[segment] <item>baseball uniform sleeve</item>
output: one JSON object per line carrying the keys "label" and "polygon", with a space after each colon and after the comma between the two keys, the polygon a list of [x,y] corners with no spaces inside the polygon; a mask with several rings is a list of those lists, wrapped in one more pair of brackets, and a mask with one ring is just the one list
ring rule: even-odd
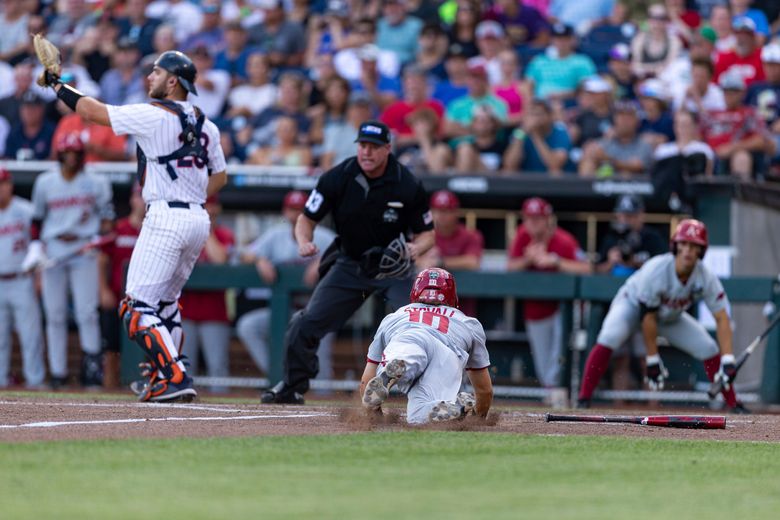
{"label": "baseball uniform sleeve", "polygon": [[379,363],[382,359],[383,352],[386,347],[385,331],[389,329],[389,325],[393,320],[396,314],[394,313],[385,317],[382,321],[368,349],[367,360],[374,363]]}
{"label": "baseball uniform sleeve", "polygon": [[489,355],[486,346],[486,338],[484,330],[480,322],[473,318],[469,318],[466,323],[468,327],[472,330],[472,346],[466,366],[466,370],[473,370],[487,368],[490,364]]}
{"label": "baseball uniform sleeve", "polygon": [[219,173],[225,171],[227,166],[225,156],[220,141],[220,136],[219,131],[214,123],[208,120],[207,125],[207,134],[210,137],[207,149],[209,161],[208,167],[209,173]]}
{"label": "baseball uniform sleeve", "polygon": [[728,309],[729,303],[728,299],[721,282],[715,275],[708,270],[704,270],[705,282],[703,295],[703,299],[708,309],[714,314],[724,309]]}
{"label": "baseball uniform sleeve", "polygon": [[42,182],[44,176],[38,176],[35,181],[33,187],[31,200],[33,208],[33,214],[32,218],[35,220],[43,220],[46,215],[46,200],[44,182]]}
{"label": "baseball uniform sleeve", "polygon": [[337,202],[338,192],[337,186],[338,182],[338,170],[332,169],[321,176],[317,183],[316,187],[310,194],[304,208],[304,215],[309,218],[317,222],[323,219],[331,210],[334,204]]}
{"label": "baseball uniform sleeve", "polygon": [[433,222],[428,200],[428,195],[420,181],[416,179],[417,185],[417,189],[413,200],[413,204],[410,209],[411,213],[410,225],[412,232],[417,233],[433,230]]}
{"label": "baseball uniform sleeve", "polygon": [[[635,273],[630,279],[635,290],[635,295],[638,302],[645,307],[649,309],[656,309],[660,307],[661,303],[661,284],[662,274],[655,269],[648,265],[646,269],[641,269]],[[652,267],[656,265],[652,263]]]}
{"label": "baseball uniform sleeve", "polygon": [[160,122],[164,116],[164,111],[161,109],[149,104],[131,104],[122,106],[111,105],[107,105],[107,108],[111,127],[116,135],[127,135],[148,136],[153,134],[159,126]]}

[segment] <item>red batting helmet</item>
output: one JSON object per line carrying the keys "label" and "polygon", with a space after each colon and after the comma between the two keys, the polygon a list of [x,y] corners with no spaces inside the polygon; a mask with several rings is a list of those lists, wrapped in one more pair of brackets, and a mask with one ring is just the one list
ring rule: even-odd
{"label": "red batting helmet", "polygon": [[70,151],[85,153],[84,145],[79,134],[75,133],[67,133],[58,138],[55,144],[55,152],[59,154]]}
{"label": "red batting helmet", "polygon": [[458,300],[455,280],[452,274],[445,270],[440,268],[429,268],[420,272],[415,279],[410,295],[410,301],[413,303],[421,303],[437,305],[446,305],[452,307],[458,307]]}
{"label": "red batting helmet", "polygon": [[704,223],[695,219],[684,219],[678,225],[673,235],[671,242],[671,250],[676,255],[678,242],[689,242],[699,245],[702,249],[699,258],[703,258],[708,246],[708,238],[707,229]]}

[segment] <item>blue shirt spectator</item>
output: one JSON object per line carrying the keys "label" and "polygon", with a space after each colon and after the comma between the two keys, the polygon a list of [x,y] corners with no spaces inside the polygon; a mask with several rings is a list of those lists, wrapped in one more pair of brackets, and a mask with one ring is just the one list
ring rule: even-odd
{"label": "blue shirt spectator", "polygon": [[550,16],[559,22],[577,28],[578,34],[584,34],[593,25],[600,20],[608,18],[615,4],[615,0],[551,0],[549,11]]}
{"label": "blue shirt spectator", "polygon": [[571,27],[555,23],[552,28],[552,46],[545,52],[533,58],[526,71],[526,78],[533,81],[535,96],[544,99],[548,99],[552,97],[571,97],[583,79],[596,74],[596,67],[592,60],[585,55],[573,53],[576,43]]}
{"label": "blue shirt spectator", "polygon": [[413,60],[417,51],[418,41],[423,22],[418,18],[407,16],[405,3],[398,0],[383,1],[383,10],[384,16],[377,22],[377,31],[376,44],[380,49],[394,52],[402,65]]}
{"label": "blue shirt spectator", "polygon": [[148,1],[144,0],[127,0],[124,11],[125,16],[116,20],[116,24],[119,29],[119,33],[120,37],[127,37],[136,44],[136,45],[142,57],[153,53],[154,49],[153,44],[154,34],[158,26],[162,23],[159,19],[146,17],[145,10]]}

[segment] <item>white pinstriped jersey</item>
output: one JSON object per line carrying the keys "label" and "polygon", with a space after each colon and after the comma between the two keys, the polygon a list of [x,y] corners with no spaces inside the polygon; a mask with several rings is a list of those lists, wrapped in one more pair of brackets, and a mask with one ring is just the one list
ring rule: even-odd
{"label": "white pinstriped jersey", "polygon": [[6,209],[0,209],[0,252],[0,274],[9,274],[19,271],[27,250],[30,239],[30,228],[33,214],[32,203],[14,195]]}
{"label": "white pinstriped jersey", "polygon": [[[145,202],[149,203],[157,200],[178,201],[201,204],[205,202],[209,172],[218,173],[226,170],[226,162],[220,142],[220,134],[215,124],[208,120],[204,121],[201,139],[208,153],[208,165],[199,165],[190,157],[171,162],[178,179],[172,180],[165,165],[157,162],[157,157],[169,155],[181,147],[182,143],[179,137],[182,131],[181,123],[177,115],[165,109],[149,104],[132,104],[123,106],[107,105],[108,113],[112,129],[118,135],[133,135],[147,158],[146,172],[142,194]],[[196,114],[191,103],[177,101],[194,123]]]}
{"label": "white pinstriped jersey", "polygon": [[466,369],[481,369],[490,365],[489,356],[486,346],[486,337],[481,323],[476,319],[465,315],[459,309],[452,307],[412,303],[401,308],[385,317],[381,323],[368,350],[368,359],[377,363],[381,360],[383,351],[391,341],[396,340],[419,344],[426,343],[433,343],[441,347],[451,349],[460,359],[467,358]]}
{"label": "white pinstriped jersey", "polygon": [[40,238],[46,241],[63,234],[71,234],[86,239],[91,238],[99,233],[101,220],[113,220],[115,216],[112,199],[112,188],[107,178],[95,173],[80,172],[72,179],[66,180],[58,169],[41,174],[35,180],[32,193],[33,218],[43,220]]}
{"label": "white pinstriped jersey", "polygon": [[626,281],[622,289],[629,301],[636,305],[641,304],[651,309],[656,308],[659,321],[666,322],[673,321],[679,318],[681,314],[695,302],[702,300],[713,314],[728,307],[728,300],[720,280],[699,261],[684,286],[675,272],[675,256],[670,252],[650,259]]}

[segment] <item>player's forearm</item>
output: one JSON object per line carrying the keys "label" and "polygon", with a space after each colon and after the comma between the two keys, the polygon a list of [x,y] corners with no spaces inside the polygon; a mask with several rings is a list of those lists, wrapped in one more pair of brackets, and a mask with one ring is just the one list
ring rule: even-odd
{"label": "player's forearm", "polygon": [[566,273],[579,274],[590,274],[594,271],[591,263],[577,260],[563,259],[561,257],[559,265],[559,270]]}
{"label": "player's forearm", "polygon": [[657,322],[657,317],[655,313],[651,312],[646,314],[642,320],[641,328],[644,341],[645,341],[647,356],[651,356],[658,355],[657,336],[657,331],[658,327]]}
{"label": "player's forearm", "polygon": [[374,363],[367,362],[361,379],[359,390],[360,396],[362,396],[365,390],[367,384],[376,374],[378,365]]}
{"label": "player's forearm", "polygon": [[715,314],[716,326],[716,334],[721,355],[728,354],[733,354],[733,334],[729,317],[726,311],[722,310]]}
{"label": "player's forearm", "polygon": [[91,97],[85,96],[78,100],[75,111],[85,120],[97,124],[104,126],[110,126],[110,120],[107,108],[105,104]]}
{"label": "player's forearm", "polygon": [[209,176],[207,188],[207,196],[211,196],[215,194],[221,190],[227,183],[227,176],[226,171],[221,171],[223,172],[216,173]]}
{"label": "player's forearm", "polygon": [[488,369],[487,367],[479,370],[471,370],[467,371],[469,379],[475,391],[476,406],[475,411],[478,416],[486,417],[492,404],[493,392],[492,383]]}

